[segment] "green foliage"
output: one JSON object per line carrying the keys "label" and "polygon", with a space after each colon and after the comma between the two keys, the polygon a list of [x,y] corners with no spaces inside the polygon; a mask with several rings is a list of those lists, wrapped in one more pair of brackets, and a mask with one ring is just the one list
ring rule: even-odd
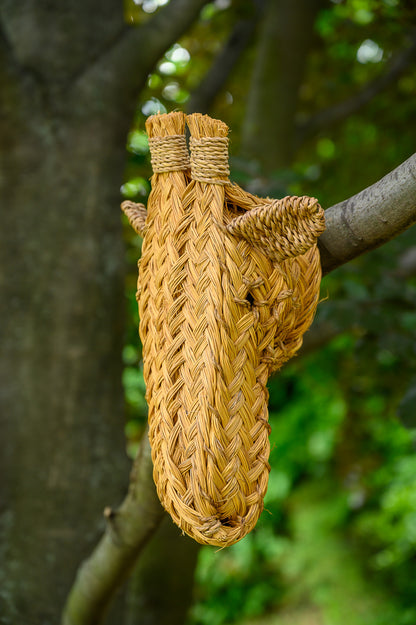
{"label": "green foliage", "polygon": [[[238,622],[241,618],[254,616],[262,613],[266,607],[277,605],[280,593],[278,580],[279,574],[275,561],[283,547],[284,540],[278,541],[266,532],[249,535],[242,541],[221,553],[221,558],[215,549],[209,548],[201,550],[199,566],[197,571],[198,599],[193,611],[193,621],[204,625],[220,625],[226,622]],[[272,586],[270,583],[271,577],[275,582]]]}
{"label": "green foliage", "polygon": [[415,481],[416,469],[416,458],[413,454],[402,457],[398,457],[389,469],[388,475],[386,469],[380,470],[376,476],[378,489],[382,493],[375,508],[369,510],[361,516],[357,523],[357,531],[370,541],[377,545],[377,549],[371,560],[371,566],[377,569],[385,569],[400,566],[414,557],[416,546],[416,485]]}

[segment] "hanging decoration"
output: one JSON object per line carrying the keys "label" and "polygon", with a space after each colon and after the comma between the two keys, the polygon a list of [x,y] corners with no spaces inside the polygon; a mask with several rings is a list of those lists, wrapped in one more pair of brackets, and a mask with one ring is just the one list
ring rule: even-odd
{"label": "hanging decoration", "polygon": [[[253,529],[262,511],[269,473],[268,377],[297,352],[314,316],[319,296],[321,269],[316,241],[324,229],[324,213],[317,200],[309,197],[288,197],[278,200],[257,198],[229,181],[228,127],[222,122],[200,114],[173,113],[151,116],[146,123],[153,170],[152,187],[147,207],[125,201],[122,206],[133,227],[143,238],[142,256],[139,262],[138,299],[147,403],[149,407],[149,433],[157,492],[163,505],[180,528],[199,542],[223,547],[235,543]],[[190,130],[189,155],[185,134],[185,121]]]}

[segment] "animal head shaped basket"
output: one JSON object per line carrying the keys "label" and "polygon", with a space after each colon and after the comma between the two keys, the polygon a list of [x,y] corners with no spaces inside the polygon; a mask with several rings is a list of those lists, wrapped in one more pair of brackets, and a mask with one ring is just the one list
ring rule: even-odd
{"label": "animal head shaped basket", "polygon": [[[146,392],[149,409],[149,432],[157,491],[162,504],[180,528],[200,543],[227,546],[243,538],[255,525],[262,511],[269,473],[268,376],[296,353],[313,319],[318,301],[321,271],[316,239],[324,230],[324,214],[316,199],[305,197],[287,197],[281,200],[260,199],[229,182],[227,126],[222,122],[196,113],[185,118],[182,112],[151,116],[146,122],[153,169],[152,186],[147,207],[125,201],[122,207],[136,231],[144,237],[138,277],[138,299]],[[190,130],[190,158],[185,137],[185,120]]]}

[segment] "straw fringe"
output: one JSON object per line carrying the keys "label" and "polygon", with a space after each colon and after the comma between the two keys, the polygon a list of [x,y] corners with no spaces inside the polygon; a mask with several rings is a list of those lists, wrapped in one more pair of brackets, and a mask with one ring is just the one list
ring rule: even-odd
{"label": "straw fringe", "polygon": [[[146,222],[142,223],[143,211],[127,205],[125,212],[145,235],[138,284],[138,295],[147,399],[149,406],[149,432],[157,491],[162,504],[184,531],[201,543],[226,546],[240,540],[254,527],[262,510],[269,475],[268,376],[299,350],[303,335],[312,321],[318,300],[321,272],[316,240],[324,228],[323,212],[316,199],[287,197],[282,200],[260,199],[228,182],[228,128],[221,122],[196,113],[187,118],[191,136],[191,174],[187,168],[189,162],[183,152],[168,149],[169,159],[166,169],[160,150],[157,157],[158,171],[153,175]],[[146,124],[151,150],[170,139],[183,146],[185,120],[182,112],[150,117]],[[178,170],[171,171],[171,162],[178,163]]]}

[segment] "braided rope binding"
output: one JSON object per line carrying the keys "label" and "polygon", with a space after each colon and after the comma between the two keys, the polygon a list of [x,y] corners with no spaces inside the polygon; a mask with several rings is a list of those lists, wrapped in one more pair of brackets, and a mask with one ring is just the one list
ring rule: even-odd
{"label": "braided rope binding", "polygon": [[[181,528],[199,542],[224,547],[240,540],[254,527],[262,511],[269,475],[269,432],[267,378],[300,348],[303,334],[312,322],[318,299],[321,274],[316,239],[324,228],[323,212],[314,198],[259,199],[228,182],[228,128],[221,122],[195,113],[187,118],[191,136],[191,175],[181,139],[177,157],[169,146],[166,167],[160,149],[157,156],[157,169],[153,177],[146,221],[129,205],[123,209],[145,233],[138,285],[138,295],[147,399],[149,406],[149,432],[157,491],[162,504]],[[159,137],[176,141],[184,134],[184,116],[180,113],[150,117],[147,123],[150,149],[161,144]],[[173,161],[179,170],[171,169]]]}

